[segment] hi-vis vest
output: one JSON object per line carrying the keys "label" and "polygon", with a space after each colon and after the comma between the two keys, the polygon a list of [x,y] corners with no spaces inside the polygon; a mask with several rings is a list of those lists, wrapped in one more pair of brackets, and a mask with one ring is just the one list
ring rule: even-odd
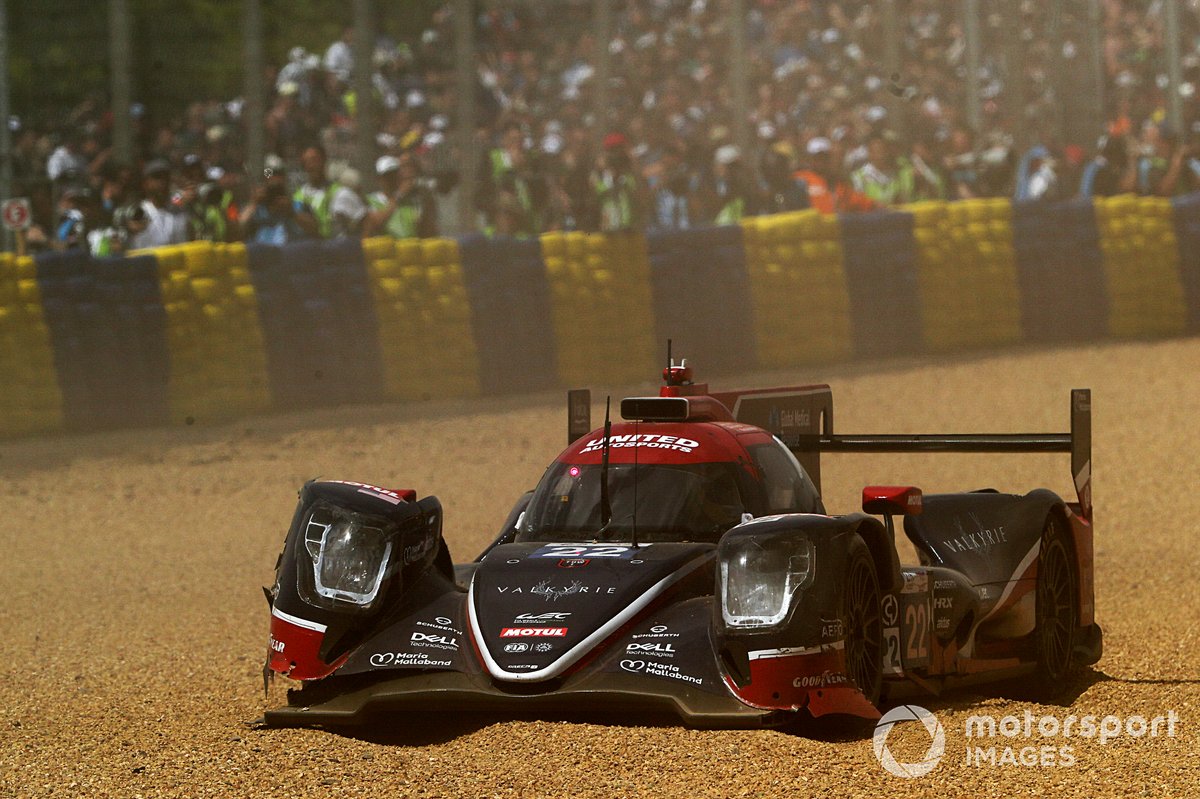
{"label": "hi-vis vest", "polygon": [[593,188],[596,193],[600,208],[600,229],[605,231],[629,229],[634,223],[634,193],[636,189],[636,181],[631,175],[625,174],[614,176],[609,173],[594,176]]}
{"label": "hi-vis vest", "polygon": [[[412,238],[417,237],[417,228],[421,213],[421,208],[419,204],[397,204],[395,211],[390,215],[385,224],[384,229],[387,234],[395,238]],[[374,210],[380,210],[386,208],[388,204],[388,198],[381,192],[377,192],[370,195],[367,199],[369,206]]]}
{"label": "hi-vis vest", "polygon": [[331,209],[333,196],[342,188],[336,183],[331,183],[326,186],[323,194],[316,206],[310,203],[303,187],[297,189],[293,196],[294,201],[302,203],[308,203],[317,221],[319,237],[327,239],[332,236],[333,228],[333,221]]}

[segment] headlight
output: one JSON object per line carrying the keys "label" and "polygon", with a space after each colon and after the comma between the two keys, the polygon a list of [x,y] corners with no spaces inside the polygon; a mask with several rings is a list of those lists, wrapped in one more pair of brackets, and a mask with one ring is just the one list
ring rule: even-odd
{"label": "headlight", "polygon": [[722,542],[720,556],[720,584],[723,620],[727,626],[741,628],[764,628],[779,625],[788,616],[795,594],[810,581],[813,568],[813,546],[807,538],[793,534],[786,537],[744,535]]}
{"label": "headlight", "polygon": [[[311,561],[312,586],[310,595],[303,598],[319,606],[336,606],[341,601],[368,608],[378,594],[389,565],[393,542],[385,523],[328,505],[318,504],[313,507],[305,523],[305,549]],[[301,594],[310,593],[305,591],[307,580],[301,579]]]}

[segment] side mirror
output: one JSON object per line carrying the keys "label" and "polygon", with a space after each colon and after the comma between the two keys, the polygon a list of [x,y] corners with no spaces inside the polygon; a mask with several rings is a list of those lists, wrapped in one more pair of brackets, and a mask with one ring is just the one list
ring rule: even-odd
{"label": "side mirror", "polygon": [[923,495],[921,489],[913,486],[868,486],[863,489],[862,498],[863,511],[870,514],[887,516],[896,515],[917,515],[923,511]]}

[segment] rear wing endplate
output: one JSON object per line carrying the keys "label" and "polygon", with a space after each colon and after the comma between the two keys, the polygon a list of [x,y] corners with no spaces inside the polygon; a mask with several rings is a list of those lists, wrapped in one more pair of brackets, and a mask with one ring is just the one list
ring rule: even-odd
{"label": "rear wing endplate", "polygon": [[[1089,389],[1073,389],[1071,395],[1070,432],[1062,433],[891,435],[834,435],[830,429],[823,429],[819,434],[805,433],[781,436],[782,441],[800,458],[829,452],[848,453],[894,453],[927,452],[984,453],[1071,453],[1073,478],[1083,518],[1092,519],[1091,475],[1091,395]],[[818,482],[818,472],[809,476]]]}

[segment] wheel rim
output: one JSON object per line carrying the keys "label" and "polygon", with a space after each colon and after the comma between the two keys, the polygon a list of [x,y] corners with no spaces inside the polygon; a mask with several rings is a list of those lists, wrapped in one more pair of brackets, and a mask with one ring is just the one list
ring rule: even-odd
{"label": "wheel rim", "polygon": [[1067,553],[1061,541],[1052,538],[1045,546],[1039,564],[1038,597],[1037,605],[1039,640],[1044,668],[1053,676],[1059,676],[1066,672],[1071,656],[1072,636],[1074,624],[1074,600]]}
{"label": "wheel rim", "polygon": [[873,582],[870,565],[860,560],[853,567],[847,587],[845,655],[847,674],[864,694],[873,701],[878,691],[881,677],[878,666],[882,650],[882,638],[877,590]]}

